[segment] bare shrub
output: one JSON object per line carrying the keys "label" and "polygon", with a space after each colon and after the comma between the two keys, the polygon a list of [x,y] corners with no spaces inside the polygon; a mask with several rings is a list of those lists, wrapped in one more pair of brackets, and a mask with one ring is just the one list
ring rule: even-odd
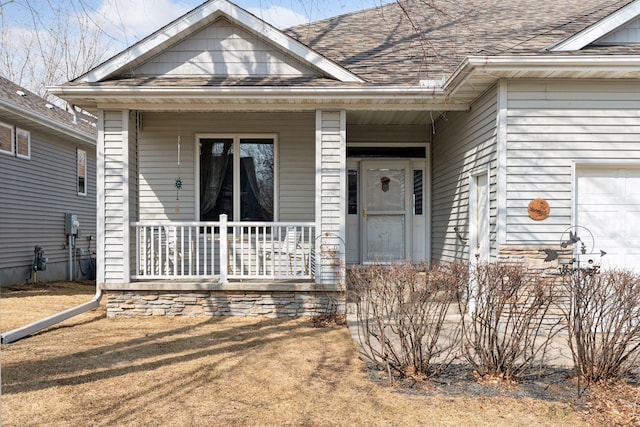
{"label": "bare shrub", "polygon": [[480,377],[502,380],[516,379],[537,363],[542,365],[551,341],[560,329],[561,316],[554,320],[548,315],[556,298],[553,286],[544,282],[540,277],[527,272],[523,265],[510,263],[492,263],[475,265],[459,301],[460,310],[462,317],[462,347],[464,356]]}
{"label": "bare shrub", "polygon": [[563,308],[568,328],[569,344],[577,374],[589,383],[618,378],[626,374],[638,359],[640,344],[640,276],[629,271],[610,270],[599,273],[578,269],[565,275],[563,283],[569,297],[568,302]]}
{"label": "bare shrub", "polygon": [[372,361],[387,369],[391,380],[392,371],[402,376],[414,376],[427,377],[435,375],[455,358],[454,350],[458,346],[459,324],[449,330],[443,335],[447,311],[457,296],[460,277],[466,271],[457,265],[441,266],[430,269],[417,268],[409,263],[386,265],[371,265],[354,267],[350,272],[350,281],[357,312],[358,331],[362,345],[362,353]]}

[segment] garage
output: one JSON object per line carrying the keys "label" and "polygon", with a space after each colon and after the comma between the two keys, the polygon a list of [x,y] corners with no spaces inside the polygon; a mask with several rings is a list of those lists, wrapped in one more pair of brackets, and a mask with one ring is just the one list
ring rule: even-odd
{"label": "garage", "polygon": [[[605,251],[606,255],[598,258],[603,268],[632,268],[640,272],[640,168],[624,167],[590,167],[586,168],[577,168],[576,181],[577,190],[576,209],[577,215],[576,222],[578,234],[585,243],[588,251],[593,247],[594,252]],[[592,240],[590,234],[594,235]]]}

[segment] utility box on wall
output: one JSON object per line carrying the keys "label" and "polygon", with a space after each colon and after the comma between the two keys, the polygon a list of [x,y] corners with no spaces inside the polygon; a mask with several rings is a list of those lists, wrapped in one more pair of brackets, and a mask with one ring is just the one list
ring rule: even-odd
{"label": "utility box on wall", "polygon": [[79,222],[78,218],[76,214],[69,213],[65,213],[65,235],[72,235],[77,237],[79,234]]}

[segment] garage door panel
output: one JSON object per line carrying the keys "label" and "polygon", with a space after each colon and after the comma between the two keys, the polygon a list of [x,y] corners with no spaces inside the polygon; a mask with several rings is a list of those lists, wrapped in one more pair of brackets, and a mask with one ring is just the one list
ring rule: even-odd
{"label": "garage door panel", "polygon": [[[632,209],[627,209],[627,211],[623,213],[624,217],[624,232],[622,238],[624,238],[627,244],[631,244],[633,242],[640,242],[640,206]],[[636,246],[634,245],[630,245],[631,247]]]}
{"label": "garage door panel", "polygon": [[602,266],[606,268],[633,268],[640,272],[640,169],[632,168],[595,168],[591,169],[577,169],[577,225],[587,228],[593,235],[595,251],[603,250],[608,253],[600,259]]}
{"label": "garage door panel", "polygon": [[611,210],[605,210],[601,208],[597,210],[591,210],[582,209],[578,216],[578,224],[583,225],[595,236],[599,236],[599,239],[617,239],[619,234],[617,225],[619,221],[618,218],[618,212]]}

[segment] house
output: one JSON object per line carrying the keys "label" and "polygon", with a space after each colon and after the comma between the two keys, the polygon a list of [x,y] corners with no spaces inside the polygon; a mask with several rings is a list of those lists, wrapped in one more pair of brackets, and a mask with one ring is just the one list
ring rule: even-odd
{"label": "house", "polygon": [[[95,126],[81,120],[33,93],[0,76],[0,287],[28,282],[94,278],[93,254],[95,250],[96,222],[95,142],[96,138]],[[66,225],[72,218],[77,224],[72,233],[66,232]]]}
{"label": "house", "polygon": [[576,248],[578,260],[632,268],[640,266],[640,0],[544,0],[402,1],[281,31],[226,0],[210,0],[73,81],[51,88],[53,93],[98,115],[98,185],[97,282],[107,295],[108,315],[252,314],[301,316],[332,308],[340,298],[347,265],[377,261],[525,260],[531,268],[558,268],[558,260],[544,261],[546,249]]}

